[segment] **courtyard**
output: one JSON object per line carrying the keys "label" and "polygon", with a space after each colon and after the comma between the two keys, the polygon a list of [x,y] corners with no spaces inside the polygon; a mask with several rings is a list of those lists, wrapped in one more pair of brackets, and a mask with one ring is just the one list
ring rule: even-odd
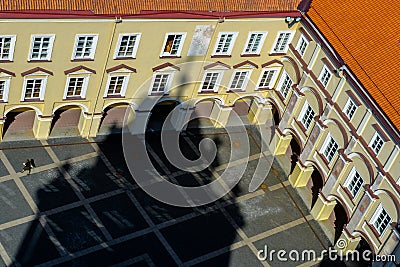
{"label": "courtyard", "polygon": [[[313,250],[318,253],[331,245],[301,199],[287,181],[290,164],[288,157],[276,158],[262,185],[252,193],[247,188],[261,156],[260,144],[254,129],[247,129],[249,138],[250,154],[247,166],[242,179],[229,194],[210,204],[192,208],[175,207],[158,201],[145,193],[131,176],[124,159],[120,134],[105,135],[89,140],[76,137],[64,138],[52,138],[46,141],[33,140],[1,142],[0,158],[0,266],[228,266],[312,266],[320,263],[304,261],[259,260],[257,254],[267,246],[269,250]],[[171,182],[185,186],[198,186],[217,179],[227,166],[230,148],[229,138],[223,130],[210,128],[206,130],[189,129],[181,134],[180,142],[187,157],[194,158],[198,155],[197,146],[202,138],[212,138],[217,145],[218,153],[211,166],[196,174],[177,170],[163,155],[158,132],[146,134],[146,145],[153,164],[160,174]],[[30,175],[20,172],[25,158],[35,158],[36,166]]]}

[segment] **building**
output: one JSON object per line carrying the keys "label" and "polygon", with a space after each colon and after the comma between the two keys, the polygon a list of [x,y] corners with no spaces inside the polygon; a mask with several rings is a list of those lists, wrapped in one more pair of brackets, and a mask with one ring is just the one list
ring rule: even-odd
{"label": "building", "polygon": [[[131,119],[145,124],[152,110],[141,102],[145,99],[161,99],[168,103],[171,99],[190,100],[192,105],[187,109],[217,119],[221,125],[228,123],[231,112],[235,111],[252,123],[276,129],[272,143],[275,154],[296,153],[289,181],[298,191],[333,243],[344,238],[347,246],[338,248],[345,250],[369,248],[377,255],[391,254],[399,242],[397,227],[400,214],[400,148],[400,103],[393,85],[400,79],[395,67],[400,57],[400,47],[394,24],[395,16],[390,11],[399,3],[382,4],[370,1],[341,3],[319,0],[262,1],[182,1],[172,2],[130,1],[79,1],[42,1],[34,3],[12,0],[0,2],[0,128],[3,139],[31,136],[40,139],[73,131],[84,137],[92,137],[114,125],[121,126],[124,115],[129,109]],[[188,75],[197,82],[182,85],[181,64],[199,61]],[[178,85],[182,89],[168,91]]]}

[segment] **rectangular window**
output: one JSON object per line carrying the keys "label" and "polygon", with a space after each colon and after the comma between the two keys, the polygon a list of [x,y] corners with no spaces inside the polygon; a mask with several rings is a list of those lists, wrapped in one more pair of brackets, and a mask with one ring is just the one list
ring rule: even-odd
{"label": "rectangular window", "polygon": [[259,54],[263,44],[266,37],[266,33],[259,33],[253,32],[255,33],[250,33],[247,41],[247,45],[245,47],[243,54]]}
{"label": "rectangular window", "polygon": [[381,236],[385,231],[392,220],[390,216],[387,212],[383,207],[384,206],[380,205],[372,218],[372,224],[379,234]]}
{"label": "rectangular window", "polygon": [[76,38],[73,56],[72,59],[94,59],[95,52],[97,44],[98,36],[99,35],[77,35]]}
{"label": "rectangular window", "polygon": [[125,93],[126,84],[128,77],[129,76],[111,76],[109,79],[108,85],[107,88],[107,95],[110,96],[114,95],[123,96]]}
{"label": "rectangular window", "polygon": [[305,129],[309,129],[309,127],[312,121],[315,116],[315,112],[312,108],[308,103],[306,103],[301,114],[301,121]]}
{"label": "rectangular window", "polygon": [[339,147],[337,143],[333,138],[333,137],[329,135],[323,147],[323,153],[329,164],[333,158],[338,150]]}
{"label": "rectangular window", "polygon": [[378,154],[380,151],[384,143],[384,141],[383,139],[378,132],[375,132],[375,133],[369,145],[373,150],[376,153],[374,154]]}
{"label": "rectangular window", "polygon": [[14,49],[16,38],[15,36],[0,36],[0,60],[7,60],[11,61],[13,58]]}
{"label": "rectangular window", "polygon": [[303,56],[308,45],[308,41],[307,40],[304,36],[305,35],[301,35],[301,36],[297,44],[296,49],[301,56]]}
{"label": "rectangular window", "polygon": [[322,83],[324,87],[326,87],[331,77],[331,73],[329,69],[325,66],[324,66],[319,76],[318,80]]}
{"label": "rectangular window", "polygon": [[219,82],[220,78],[220,73],[218,72],[209,72],[205,73],[201,87],[201,91],[204,92],[205,90],[205,92],[209,91],[216,92],[218,91]]}
{"label": "rectangular window", "polygon": [[364,183],[364,180],[355,168],[353,168],[347,181],[345,184],[345,185],[351,193],[354,198],[357,195]]}
{"label": "rectangular window", "polygon": [[120,34],[119,37],[117,47],[115,53],[114,58],[135,58],[138,47],[138,46],[140,39],[140,34]]}
{"label": "rectangular window", "polygon": [[249,71],[235,71],[232,77],[232,79],[229,88],[231,90],[245,90],[249,77]]}
{"label": "rectangular window", "polygon": [[349,120],[351,120],[357,108],[357,106],[351,98],[349,98],[344,108],[344,112]]}
{"label": "rectangular window", "polygon": [[275,41],[272,52],[277,53],[284,53],[287,51],[288,47],[289,44],[292,38],[292,32],[279,32]]}
{"label": "rectangular window", "polygon": [[29,60],[50,60],[51,58],[52,51],[55,35],[33,35],[32,38],[31,42]]}
{"label": "rectangular window", "polygon": [[66,98],[71,97],[84,97],[85,91],[86,91],[87,81],[88,77],[69,77],[67,83],[68,83],[67,88],[66,94]]}
{"label": "rectangular window", "polygon": [[7,102],[8,98],[8,94],[10,81],[9,79],[5,80],[0,80],[0,101]]}
{"label": "rectangular window", "polygon": [[292,81],[289,75],[285,72],[284,72],[282,76],[281,80],[278,86],[278,88],[280,92],[284,98],[285,99],[286,99],[288,95],[293,82]]}
{"label": "rectangular window", "polygon": [[238,33],[232,33],[219,33],[218,40],[218,41],[214,50],[214,55],[230,55],[235,41]]}
{"label": "rectangular window", "polygon": [[24,99],[40,99],[41,95],[41,91],[44,86],[44,79],[26,79],[25,82],[25,90]]}
{"label": "rectangular window", "polygon": [[168,91],[168,87],[170,76],[172,74],[156,74],[154,77],[154,78],[151,90],[152,93],[164,93]]}
{"label": "rectangular window", "polygon": [[184,33],[179,33],[174,34],[168,34],[166,35],[166,39],[164,43],[164,46],[162,51],[161,56],[179,56],[181,52],[186,34]]}
{"label": "rectangular window", "polygon": [[258,88],[261,89],[272,89],[275,82],[277,74],[277,70],[275,69],[265,69],[261,74],[258,84]]}

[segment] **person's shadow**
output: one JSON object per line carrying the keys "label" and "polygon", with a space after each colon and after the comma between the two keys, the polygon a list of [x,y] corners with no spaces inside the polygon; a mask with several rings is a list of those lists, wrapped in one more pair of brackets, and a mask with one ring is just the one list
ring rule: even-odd
{"label": "person's shadow", "polygon": [[[241,193],[239,186],[221,199],[207,205],[190,208],[176,207],[160,202],[144,192],[133,179],[125,162],[121,138],[121,134],[110,134],[96,139],[97,145],[101,152],[100,156],[87,158],[83,155],[80,160],[71,159],[59,168],[32,174],[30,179],[40,179],[43,183],[36,192],[34,199],[40,211],[34,220],[25,224],[20,234],[17,252],[11,256],[14,266],[52,265],[77,266],[109,266],[113,265],[128,266],[176,266],[181,264],[212,266],[229,266],[231,254],[229,248],[234,243],[240,241],[235,228],[244,226],[244,222],[234,198]],[[171,182],[189,187],[207,184],[216,179],[213,174],[214,168],[221,165],[219,155],[215,158],[209,168],[196,173],[192,173],[179,170],[168,161],[162,149],[160,132],[153,129],[145,137],[147,151],[157,171]],[[185,132],[181,132],[179,140],[183,154],[189,159],[193,160],[199,157],[198,145],[203,138],[210,137],[209,133],[205,133],[199,128],[198,121],[193,121]],[[157,116],[158,109],[154,111],[148,125],[158,125],[160,117],[165,120],[165,116]],[[218,148],[225,145],[217,134],[211,137]],[[86,149],[90,152],[90,144],[80,144],[78,149]],[[234,226],[227,218],[227,213],[235,222]],[[221,251],[215,256],[211,256],[214,251]]]}

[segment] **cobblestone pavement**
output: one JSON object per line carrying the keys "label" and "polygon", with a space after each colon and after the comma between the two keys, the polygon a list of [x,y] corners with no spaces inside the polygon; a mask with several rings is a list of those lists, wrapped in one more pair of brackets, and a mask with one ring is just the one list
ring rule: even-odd
{"label": "cobblestone pavement", "polygon": [[[256,138],[250,137],[251,154],[244,177],[235,188],[223,198],[211,204],[196,208],[180,208],[161,203],[148,195],[137,186],[129,173],[123,157],[120,135],[116,134],[89,140],[77,138],[61,138],[44,141],[26,141],[4,142],[0,143],[0,266],[33,266],[216,266],[312,266],[316,262],[280,262],[276,260],[259,261],[256,254],[267,245],[269,250],[313,249],[318,252],[329,245],[321,230],[288,182],[285,174],[278,162],[274,162],[272,170],[267,176],[262,187],[252,193],[248,193],[248,185],[260,157],[260,152]],[[225,168],[229,158],[229,139],[226,134],[213,130],[201,135],[214,139],[218,145],[217,156],[211,167],[195,174],[175,170],[166,160],[161,152],[157,134],[151,134],[146,138],[153,161],[160,173],[173,182],[188,186],[204,184],[218,178]],[[196,158],[196,145],[200,140],[200,133],[187,132],[181,139],[186,156]],[[30,176],[20,171],[26,158],[34,158],[37,165]]]}

